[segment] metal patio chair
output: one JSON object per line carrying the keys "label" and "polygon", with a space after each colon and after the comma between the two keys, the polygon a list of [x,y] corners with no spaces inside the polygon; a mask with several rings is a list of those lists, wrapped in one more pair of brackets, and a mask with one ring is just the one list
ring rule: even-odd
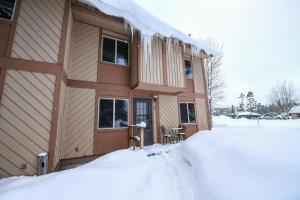
{"label": "metal patio chair", "polygon": [[169,141],[170,144],[172,141],[172,135],[169,133],[167,131],[164,125],[161,125],[160,130],[161,128],[161,133],[163,137],[163,144],[165,144]]}

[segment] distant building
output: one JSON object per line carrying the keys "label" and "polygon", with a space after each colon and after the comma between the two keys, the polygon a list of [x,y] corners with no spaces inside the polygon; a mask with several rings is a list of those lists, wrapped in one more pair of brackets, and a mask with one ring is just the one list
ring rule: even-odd
{"label": "distant building", "polygon": [[300,119],[300,105],[295,105],[297,106],[293,106],[289,112],[290,116],[291,114],[292,119]]}
{"label": "distant building", "polygon": [[238,114],[238,118],[242,118],[253,119],[260,117],[260,114],[253,112],[239,112]]}

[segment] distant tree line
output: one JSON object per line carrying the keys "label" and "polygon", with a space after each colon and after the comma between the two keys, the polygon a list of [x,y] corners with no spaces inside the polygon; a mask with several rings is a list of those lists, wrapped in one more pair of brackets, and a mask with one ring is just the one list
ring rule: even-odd
{"label": "distant tree line", "polygon": [[292,83],[290,83],[286,81],[282,81],[273,86],[272,88],[269,96],[270,102],[268,105],[263,105],[256,100],[253,92],[251,91],[246,92],[248,93],[241,93],[239,97],[238,97],[240,101],[238,106],[237,104],[237,106],[232,105],[230,109],[230,113],[243,112],[247,111],[248,112],[255,112],[260,114],[275,113],[279,114],[282,113],[287,113],[295,104],[296,106],[296,91]]}

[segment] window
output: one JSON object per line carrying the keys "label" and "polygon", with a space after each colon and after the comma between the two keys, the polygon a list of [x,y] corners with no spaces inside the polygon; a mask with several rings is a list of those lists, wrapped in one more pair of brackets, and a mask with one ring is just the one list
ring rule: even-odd
{"label": "window", "polygon": [[196,123],[195,110],[195,104],[193,103],[180,103],[180,109],[181,119],[181,123]]}
{"label": "window", "polygon": [[102,56],[102,60],[108,62],[126,66],[128,66],[128,42],[104,36],[103,39]]}
{"label": "window", "polygon": [[99,123],[98,127],[101,128],[120,128],[127,127],[128,125],[128,100],[116,99],[109,99],[101,98],[99,101]]}
{"label": "window", "polygon": [[193,78],[192,69],[191,61],[189,60],[185,60],[185,68],[186,78],[192,79]]}
{"label": "window", "polygon": [[1,0],[0,3],[0,20],[1,18],[3,19],[12,20],[13,16],[14,9],[16,0]]}

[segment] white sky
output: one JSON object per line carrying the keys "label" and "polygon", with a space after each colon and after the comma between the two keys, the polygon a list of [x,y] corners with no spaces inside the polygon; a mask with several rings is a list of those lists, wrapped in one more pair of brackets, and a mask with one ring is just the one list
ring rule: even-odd
{"label": "white sky", "polygon": [[253,91],[257,100],[262,103],[269,103],[268,96],[271,88],[277,81],[286,80],[293,82],[298,91],[299,96],[300,90],[300,0],[192,0],[137,0],[135,1],[159,18],[180,30],[186,33],[192,34],[192,37],[205,39],[210,37],[224,44],[224,61],[223,68],[226,75],[226,90],[227,96],[224,103],[229,105],[238,103],[238,97],[241,92],[245,93],[250,90]]}

